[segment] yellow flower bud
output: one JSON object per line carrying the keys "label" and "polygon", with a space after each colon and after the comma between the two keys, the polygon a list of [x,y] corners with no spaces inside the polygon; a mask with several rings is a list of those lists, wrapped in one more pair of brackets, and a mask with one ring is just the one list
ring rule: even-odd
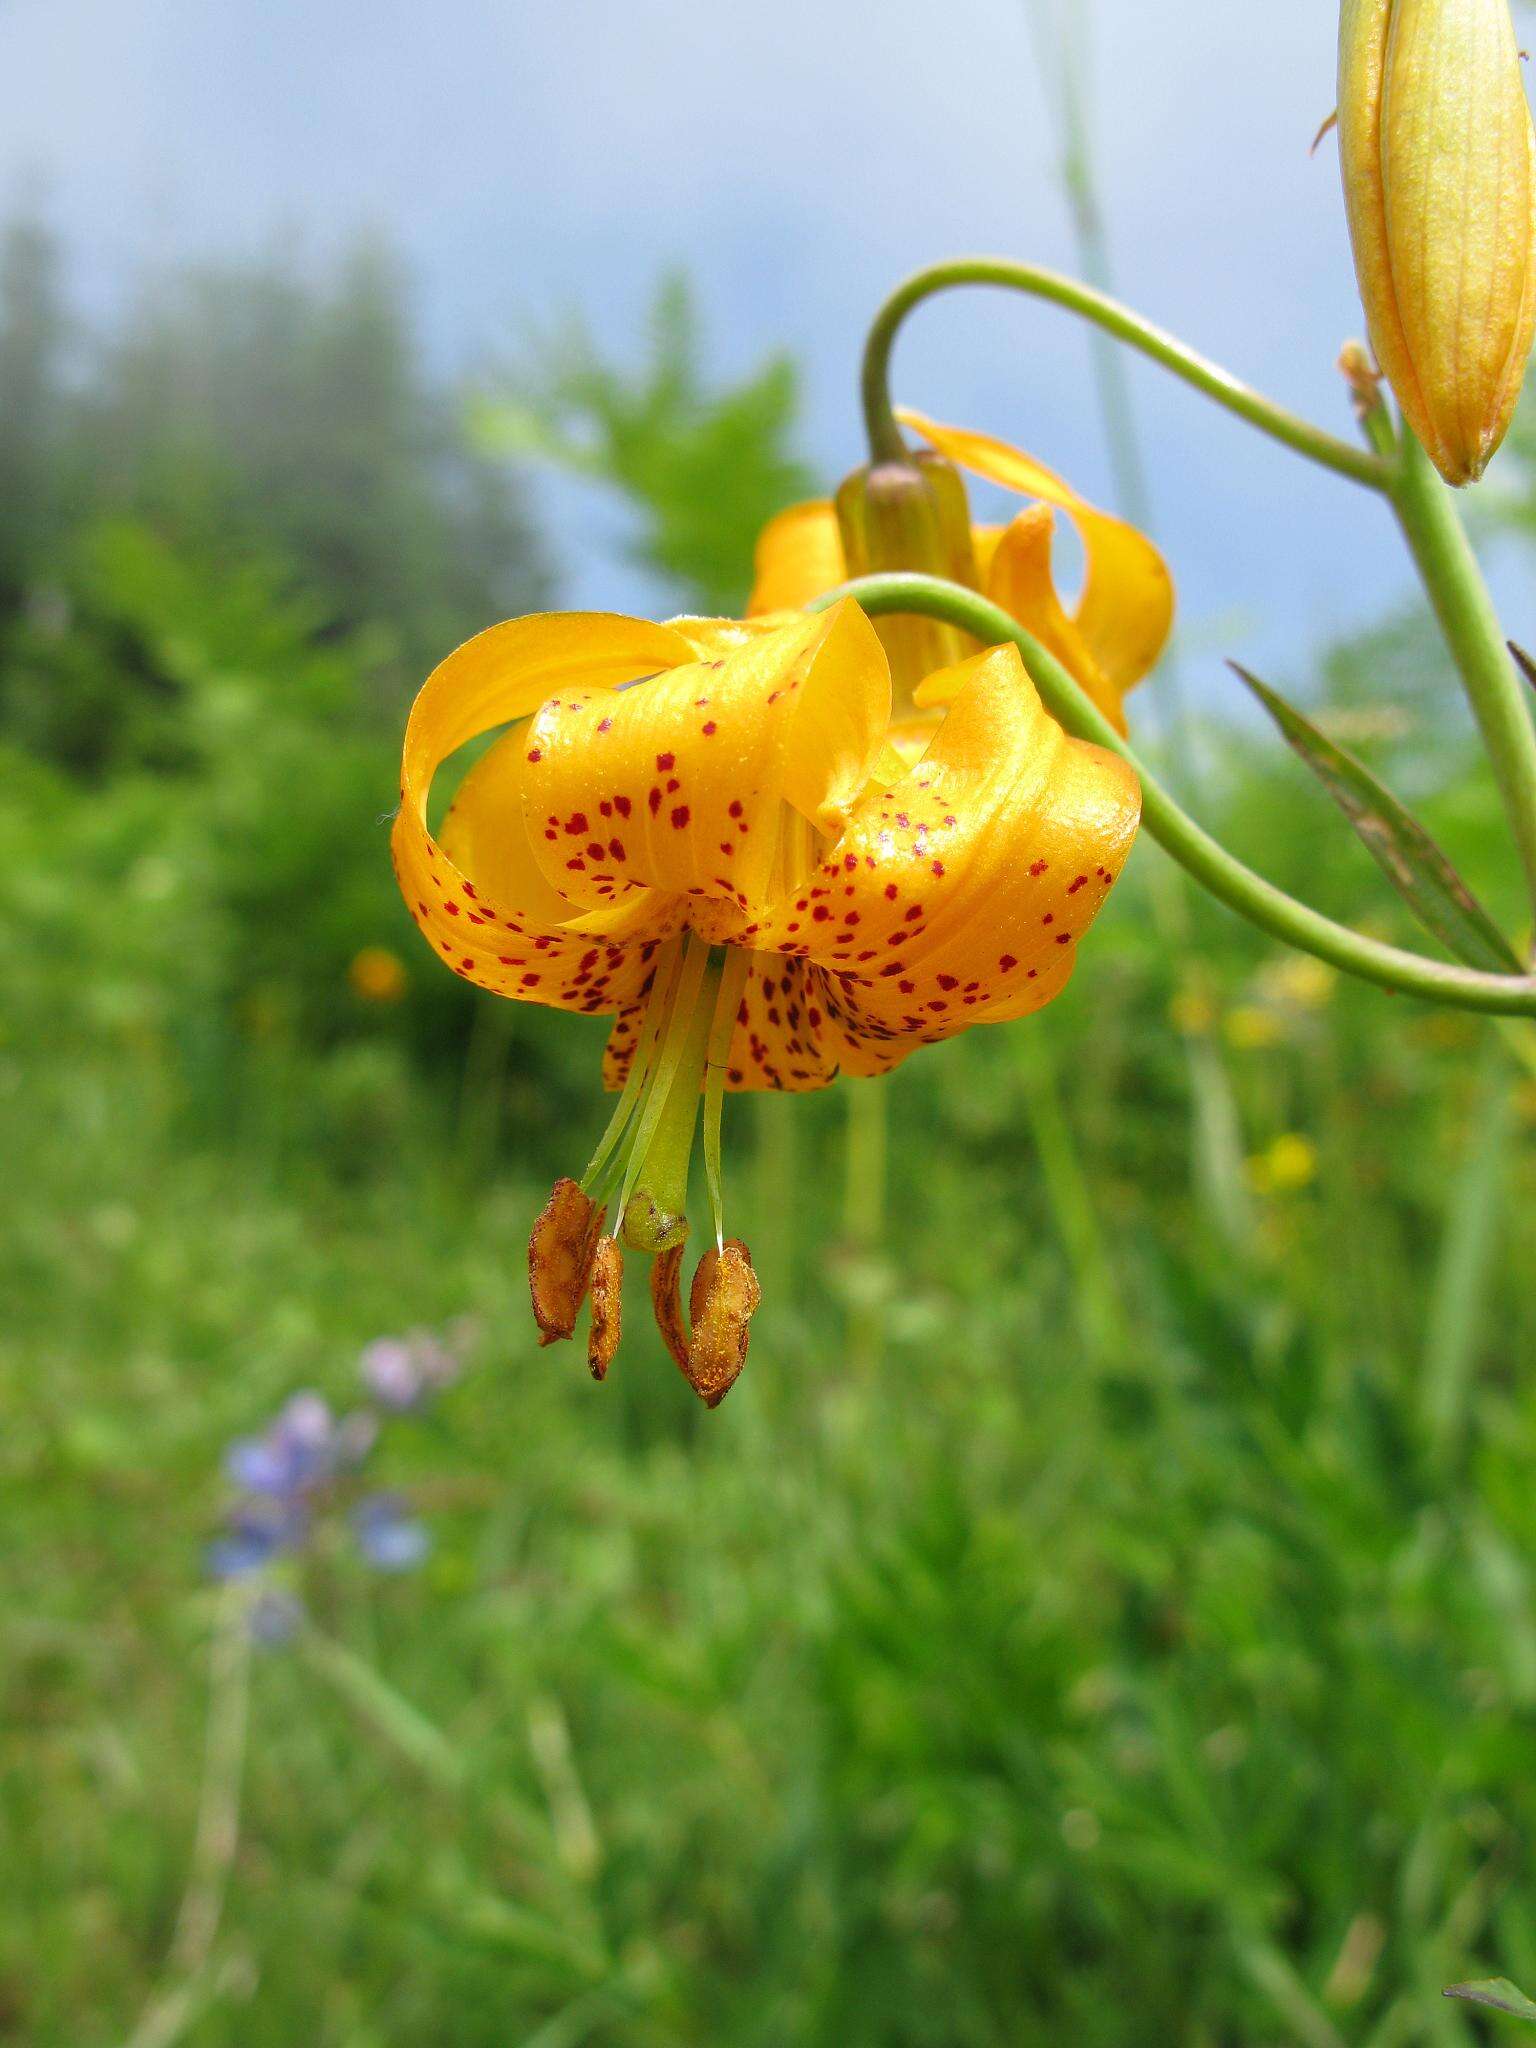
{"label": "yellow flower bud", "polygon": [[[975,587],[979,586],[965,487],[955,467],[930,449],[920,449],[899,462],[885,462],[853,472],[838,490],[834,504],[848,576],[897,571],[927,573]],[[896,615],[878,620],[875,628],[887,653],[898,710],[907,707],[912,690],[929,674],[963,661],[976,651],[975,643],[957,628],[913,615]]]}
{"label": "yellow flower bud", "polygon": [[1342,0],[1339,56],[1339,135],[1345,194],[1355,265],[1373,349],[1409,423],[1446,481],[1458,486],[1479,477],[1508,428],[1519,394],[1536,324],[1536,154],[1508,0]]}

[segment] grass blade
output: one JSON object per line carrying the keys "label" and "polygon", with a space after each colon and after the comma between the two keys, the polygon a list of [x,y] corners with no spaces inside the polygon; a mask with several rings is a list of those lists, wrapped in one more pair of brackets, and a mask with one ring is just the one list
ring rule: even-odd
{"label": "grass blade", "polygon": [[1328,738],[1307,717],[1238,663],[1227,663],[1268,712],[1291,747],[1317,777],[1422,925],[1462,962],[1485,972],[1523,972],[1519,957],[1431,836],[1396,797],[1357,759]]}
{"label": "grass blade", "polygon": [[1445,1988],[1444,1996],[1491,2008],[1536,2024],[1536,2004],[1507,1979],[1494,1978],[1460,1984]]}

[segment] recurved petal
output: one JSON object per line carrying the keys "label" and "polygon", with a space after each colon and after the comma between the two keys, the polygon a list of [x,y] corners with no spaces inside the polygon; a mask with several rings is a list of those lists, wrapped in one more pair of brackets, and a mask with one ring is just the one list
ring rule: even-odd
{"label": "recurved petal", "polygon": [[1058,508],[1074,521],[1082,538],[1087,566],[1082,592],[1075,610],[1075,623],[1108,684],[1124,693],[1152,667],[1167,640],[1173,617],[1173,587],[1165,561],[1153,543],[1128,523],[1091,505],[1060,477],[1018,449],[991,436],[938,424],[904,407],[899,416],[956,464],[1016,492]]}
{"label": "recurved petal", "polygon": [[835,511],[830,501],[808,501],[788,508],[768,522],[760,534],[756,549],[754,585],[748,607],[749,615],[801,609],[816,597],[842,583],[846,577],[845,559]]}
{"label": "recurved petal", "polygon": [[[587,945],[596,936],[612,943],[668,935],[681,921],[680,908],[626,875],[611,859],[602,867],[605,846],[586,834],[578,847],[555,821],[546,819],[542,828],[548,857],[541,863],[528,839],[525,782],[530,774],[528,722],[523,720],[488,749],[463,781],[436,835],[443,853],[465,875],[473,876],[475,890],[529,927]],[[587,909],[551,883],[546,872],[580,853],[582,874],[594,880],[599,906]],[[599,841],[612,818],[599,811]],[[601,865],[593,878],[592,863]]]}
{"label": "recurved petal", "polygon": [[720,618],[698,615],[681,615],[667,622],[669,627],[688,641],[697,658],[709,660],[733,652],[765,634],[798,621],[800,610],[796,608],[753,615],[743,619]]}
{"label": "recurved petal", "polygon": [[782,905],[754,942],[803,949],[825,972],[835,1027],[865,1049],[840,1051],[848,1071],[881,1072],[913,1048],[984,1022],[1019,1017],[1043,1006],[1068,981],[1079,942],[1123,866],[1139,821],[1140,791],[1133,772],[1113,754],[1068,737],[1046,712],[1016,650],[1006,645],[977,657],[927,686],[954,699],[931,747],[905,778],[861,802],[812,883],[827,914],[789,930],[795,909]]}
{"label": "recurved petal", "polygon": [[521,788],[528,842],[548,884],[575,908],[604,909],[638,886],[689,900],[690,920],[704,929],[713,914],[725,939],[764,896],[779,860],[780,837],[795,814],[822,832],[836,831],[877,756],[889,713],[889,675],[875,630],[855,605],[845,602],[827,613],[745,636],[742,644],[716,658],[671,668],[618,695],[570,690],[546,704],[529,725]]}
{"label": "recurved petal", "polygon": [[563,688],[578,685],[585,690],[608,689],[688,660],[691,650],[682,636],[668,627],[616,614],[571,612],[532,615],[497,624],[462,644],[433,671],[414,700],[407,727],[403,768],[406,800],[423,804],[434,772],[450,754],[475,736],[530,713]]}
{"label": "recurved petal", "polygon": [[1106,676],[1081,626],[1064,611],[1058,596],[1052,567],[1054,512],[1050,506],[1039,504],[1028,507],[1000,532],[989,554],[984,586],[987,595],[1029,631],[1063,664],[1120,732],[1127,731],[1121,692]]}
{"label": "recurved petal", "polygon": [[502,995],[580,1010],[606,1010],[632,998],[648,969],[654,922],[647,907],[631,905],[573,931],[569,922],[579,910],[550,889],[533,861],[519,811],[501,807],[516,784],[521,740],[516,731],[492,748],[465,783],[439,843],[427,828],[427,800],[437,768],[466,741],[503,723],[523,719],[550,694],[574,683],[605,692],[630,679],[692,658],[685,639],[649,622],[602,614],[553,614],[509,622],[474,638],[439,666],[418,695],[407,726],[400,807],[391,837],[395,869],[406,903],[431,943],[461,976]]}

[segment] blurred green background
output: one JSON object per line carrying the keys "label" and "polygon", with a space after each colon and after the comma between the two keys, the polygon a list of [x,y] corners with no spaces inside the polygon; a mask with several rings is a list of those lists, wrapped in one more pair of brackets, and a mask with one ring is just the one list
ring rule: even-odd
{"label": "blurred green background", "polygon": [[[601,1130],[600,1024],[493,1003],[438,970],[395,898],[386,847],[404,707],[427,665],[481,624],[562,597],[529,466],[574,468],[623,503],[629,559],[677,609],[740,606],[757,525],[807,488],[792,361],[725,377],[685,277],[658,278],[643,347],[613,348],[575,321],[469,386],[433,369],[388,242],[362,239],[324,272],[273,258],[157,269],[118,316],[85,321],[45,208],[16,210],[0,234],[0,1275],[0,1694],[0,2040],[195,2048],[621,2048],[1455,2044],[1483,2037],[1442,1985],[1493,1971],[1536,1981],[1536,1650],[1532,1254],[1536,1081],[1523,1040],[1343,983],[1173,888],[1157,848],[1143,844],[1067,995],[1040,1019],[918,1055],[885,1087],[728,1108],[729,1200],[767,1291],[746,1375],[718,1415],[703,1413],[638,1313],[607,1386],[532,1341],[523,1252],[532,1211]],[[362,1347],[383,1334],[468,1319],[464,1376],[421,1415],[390,1424],[369,1465],[430,1527],[427,1562],[391,1579],[329,1541],[280,1569],[310,1618],[291,1641],[255,1648],[204,1561],[229,1495],[223,1455],[302,1387],[352,1407]],[[1312,679],[1319,716],[1411,798],[1512,928],[1511,861],[1443,656],[1418,607],[1335,646]],[[1154,678],[1132,702],[1133,726],[1220,833],[1270,876],[1334,914],[1414,942],[1366,856],[1276,741],[1203,712],[1180,735],[1173,684]],[[1536,524],[1536,426],[1519,425],[1485,527],[1524,582]]]}

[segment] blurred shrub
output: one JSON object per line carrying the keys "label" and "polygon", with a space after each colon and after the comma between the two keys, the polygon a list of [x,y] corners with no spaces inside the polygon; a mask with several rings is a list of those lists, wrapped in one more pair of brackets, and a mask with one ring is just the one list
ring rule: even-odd
{"label": "blurred shrub", "polygon": [[536,342],[503,382],[479,401],[473,413],[480,442],[489,449],[545,460],[620,492],[642,523],[629,554],[663,581],[673,605],[705,614],[739,615],[750,589],[754,543],[766,519],[792,501],[813,495],[813,475],[789,449],[798,401],[798,376],[789,358],[779,355],[739,382],[713,391],[703,377],[701,320],[687,277],[674,274],[658,290],[651,314],[649,359],[632,371],[604,355],[582,317],[572,315],[552,334]]}

